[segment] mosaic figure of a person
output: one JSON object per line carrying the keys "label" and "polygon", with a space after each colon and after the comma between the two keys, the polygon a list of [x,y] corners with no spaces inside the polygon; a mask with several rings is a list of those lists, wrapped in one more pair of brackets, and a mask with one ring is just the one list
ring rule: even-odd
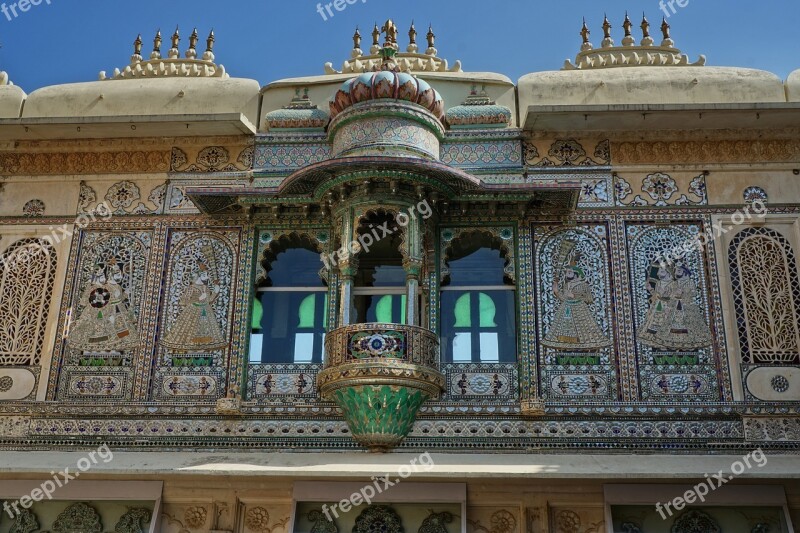
{"label": "mosaic figure of a person", "polygon": [[68,337],[68,342],[73,348],[88,352],[110,352],[130,350],[138,346],[140,342],[135,315],[131,309],[128,295],[122,284],[124,280],[123,268],[112,258],[108,264],[97,268],[81,299],[85,305],[80,315],[72,327]]}
{"label": "mosaic figure of a person", "polygon": [[178,351],[213,350],[224,348],[228,344],[222,331],[212,305],[219,296],[220,292],[220,284],[210,276],[208,266],[201,262],[193,275],[191,284],[185,289],[180,301],[180,310],[174,323],[161,343],[168,348]]}
{"label": "mosaic figure of a person", "polygon": [[594,303],[591,287],[588,281],[584,269],[574,263],[565,266],[558,278],[554,281],[553,288],[554,295],[559,302],[553,321],[542,342],[544,346],[560,350],[598,350],[611,345],[611,341],[603,332],[592,313],[589,305]]}

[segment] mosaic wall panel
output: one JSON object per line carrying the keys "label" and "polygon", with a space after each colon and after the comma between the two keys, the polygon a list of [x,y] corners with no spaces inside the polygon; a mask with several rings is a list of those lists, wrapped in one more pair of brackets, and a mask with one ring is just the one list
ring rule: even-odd
{"label": "mosaic wall panel", "polygon": [[165,275],[164,294],[160,315],[160,336],[156,350],[158,365],[151,393],[153,399],[215,399],[225,395],[235,289],[237,277],[236,271],[239,261],[237,250],[241,233],[240,229],[219,229],[215,231],[203,231],[171,229],[168,233],[167,245],[170,252]]}
{"label": "mosaic wall panel", "polygon": [[107,185],[94,183],[91,185],[86,182],[81,182],[77,210],[80,216],[76,219],[78,224],[91,222],[110,218],[111,216],[130,215],[161,214],[164,210],[165,199],[167,192],[167,183],[150,182],[140,183],[130,180],[123,180]]}
{"label": "mosaic wall panel", "polygon": [[[417,420],[403,447],[412,448],[423,446],[449,449],[482,447],[501,449],[525,449],[536,443],[563,448],[574,448],[576,441],[583,447],[599,446],[606,449],[618,446],[629,450],[633,446],[647,447],[652,446],[706,449],[710,442],[742,443],[745,433],[742,419],[701,419],[685,416],[680,419],[646,418],[619,420],[577,417],[569,420],[524,420],[499,416],[473,419],[452,416],[466,407],[451,406],[448,412]],[[357,448],[344,421],[336,418],[299,419],[295,418],[229,418],[211,417],[195,418],[155,417],[149,416],[124,419],[57,417],[31,419],[26,438],[31,441],[71,438],[93,441],[99,437],[110,444],[131,442],[146,436],[154,442],[162,444],[200,442],[239,447],[246,441],[248,448],[282,448],[288,445],[295,447],[317,449],[322,445],[326,447]],[[768,419],[775,426],[774,439],[764,438],[765,433],[754,426],[750,431],[754,440],[797,440],[796,434],[784,432],[782,428],[790,419]],[[14,420],[11,424],[20,424],[18,433],[25,431],[26,421]],[[285,406],[286,413],[291,414],[292,406]]]}
{"label": "mosaic wall panel", "polygon": [[[259,136],[256,143],[254,166],[254,170],[280,171],[289,172],[329,159],[331,155],[331,147],[327,140],[326,135],[316,136]],[[290,142],[292,141],[306,141],[304,142]]]}
{"label": "mosaic wall panel", "polygon": [[522,165],[522,145],[520,140],[516,139],[485,140],[479,141],[475,140],[460,142],[456,141],[449,135],[448,140],[442,145],[440,157],[441,162],[455,167],[467,169],[475,169],[505,167],[518,167]]}
{"label": "mosaic wall panel", "polygon": [[643,177],[640,181],[614,174],[614,198],[617,206],[644,207],[650,206],[663,207],[671,205],[681,206],[696,205],[707,205],[706,173],[694,176],[682,176],[677,180],[668,174],[656,172]]}
{"label": "mosaic wall panel", "polygon": [[673,257],[673,250],[686,248],[685,243],[694,241],[698,234],[705,231],[704,223],[675,223],[668,226],[632,223],[626,225],[628,253],[628,265],[636,356],[641,400],[698,401],[718,400],[721,396],[718,372],[720,358],[717,335],[723,331],[716,312],[719,307],[718,295],[711,293],[707,260],[704,250],[692,247],[685,253],[669,262],[664,259]]}
{"label": "mosaic wall panel", "polygon": [[518,400],[518,366],[514,364],[482,364],[478,363],[466,364],[440,364],[440,371],[445,374],[447,389],[441,401],[467,401],[490,402],[494,403],[503,401],[514,402]]}
{"label": "mosaic wall panel", "polygon": [[536,334],[540,367],[540,395],[553,401],[581,398],[600,400],[616,400],[618,396],[617,386],[612,291],[610,276],[608,227],[604,224],[585,224],[572,228],[545,225],[533,226],[536,268],[538,321]]}
{"label": "mosaic wall panel", "polygon": [[323,366],[315,364],[251,364],[248,371],[247,396],[248,400],[261,400],[273,402],[288,401],[315,401],[318,397],[316,386],[316,376]]}
{"label": "mosaic wall panel", "polygon": [[65,293],[61,310],[64,338],[58,339],[54,352],[60,361],[51,375],[51,387],[58,381],[57,399],[79,399],[95,401],[100,398],[131,399],[135,362],[145,354],[147,335],[143,316],[147,309],[147,276],[154,236],[152,230],[131,230],[117,232],[81,231],[74,241],[72,257],[77,256],[74,271],[67,274],[73,285]]}
{"label": "mosaic wall panel", "polygon": [[341,125],[336,131],[332,149],[332,154],[336,157],[351,155],[374,155],[376,147],[380,150],[381,155],[387,156],[408,157],[410,148],[434,159],[439,155],[439,140],[434,132],[418,122],[403,118],[374,118],[368,121],[358,120]]}
{"label": "mosaic wall panel", "polygon": [[791,243],[779,232],[766,227],[748,227],[736,234],[727,249],[736,319],[739,326],[738,337],[741,360],[743,364],[794,365],[800,363],[800,283],[798,279],[797,262]]}

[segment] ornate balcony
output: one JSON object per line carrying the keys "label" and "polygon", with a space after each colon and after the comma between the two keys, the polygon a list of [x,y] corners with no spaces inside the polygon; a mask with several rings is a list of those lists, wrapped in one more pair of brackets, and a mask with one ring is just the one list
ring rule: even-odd
{"label": "ornate balcony", "polygon": [[324,398],[335,402],[342,411],[355,440],[373,452],[384,452],[399,444],[410,431],[421,406],[429,398],[438,398],[444,387],[444,376],[436,369],[439,356],[439,339],[434,333],[419,327],[391,324],[368,324],[350,325],[328,332],[325,342],[326,354],[325,367],[318,377],[319,390]]}

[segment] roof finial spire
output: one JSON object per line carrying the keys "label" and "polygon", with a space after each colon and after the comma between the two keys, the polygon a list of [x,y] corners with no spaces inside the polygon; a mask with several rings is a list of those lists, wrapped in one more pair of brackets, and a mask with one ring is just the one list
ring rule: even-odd
{"label": "roof finial spire", "polygon": [[641,26],[643,37],[641,44],[643,46],[652,46],[654,43],[654,41],[650,35],[650,24],[647,18],[645,13],[643,13],[643,17],[642,21]]}
{"label": "roof finial spire", "polygon": [[380,50],[380,38],[381,32],[376,22],[374,28],[372,32],[373,42],[370,51],[371,55],[376,55]]}
{"label": "roof finial spire", "polygon": [[412,21],[411,26],[408,33],[409,37],[409,44],[407,48],[407,52],[412,53],[418,53],[418,47],[416,39],[418,34],[413,20]]}
{"label": "roof finial spire", "polygon": [[385,35],[386,37],[384,45],[384,48],[390,47],[396,50],[398,49],[397,40],[398,30],[396,25],[392,19],[388,19],[384,25],[381,30]]}
{"label": "roof finial spire", "polygon": [[435,42],[436,36],[432,28],[432,24],[429,24],[429,28],[428,32],[426,36],[428,45],[426,52],[427,55],[435,56],[438,54],[438,50],[435,47]]}
{"label": "roof finial spire", "polygon": [[360,57],[363,55],[363,51],[361,49],[362,37],[358,25],[353,36],[353,42],[354,46],[351,55],[354,58]]}
{"label": "roof finial spire", "polygon": [[138,34],[134,42],[134,53],[132,57],[132,62],[139,62],[143,59],[141,55],[143,43],[141,34]]}
{"label": "roof finial spire", "polygon": [[602,48],[614,47],[614,42],[611,36],[612,25],[608,19],[607,15],[604,15],[603,29],[604,31],[604,38],[602,42]]}
{"label": "roof finial spire", "polygon": [[153,59],[160,59],[161,55],[162,35],[159,28],[154,38],[154,47],[150,57]]}
{"label": "roof finial spire", "polygon": [[170,49],[168,54],[170,59],[174,59],[179,58],[180,54],[178,47],[180,40],[179,28],[177,25],[175,31],[173,34],[171,40],[172,45]]}
{"label": "roof finial spire", "polygon": [[189,49],[186,51],[185,56],[188,59],[196,59],[197,55],[196,47],[199,40],[199,36],[197,28],[194,28],[192,33],[189,39]]}
{"label": "roof finial spire", "polygon": [[633,24],[626,10],[623,26],[624,32],[625,34],[622,41],[622,46],[635,46],[635,40],[632,35],[632,30]]}
{"label": "roof finial spire", "polygon": [[666,17],[664,17],[662,22],[661,29],[664,39],[662,42],[662,46],[667,47],[674,47],[674,42],[670,35],[670,31],[671,27],[667,21]]}
{"label": "roof finial spire", "polygon": [[203,55],[203,60],[208,61],[214,61],[215,57],[213,53],[213,49],[215,42],[215,36],[213,28],[212,28],[206,40],[206,44],[207,46],[206,50]]}
{"label": "roof finial spire", "polygon": [[583,42],[580,50],[585,51],[593,49],[593,46],[590,41],[590,36],[591,32],[588,26],[585,17],[583,19],[583,24],[580,33]]}

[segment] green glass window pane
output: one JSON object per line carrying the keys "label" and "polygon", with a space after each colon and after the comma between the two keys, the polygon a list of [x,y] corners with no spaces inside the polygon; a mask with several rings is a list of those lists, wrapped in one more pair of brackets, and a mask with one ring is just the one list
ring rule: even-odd
{"label": "green glass window pane", "polygon": [[483,293],[479,293],[479,304],[480,328],[497,327],[495,322],[496,312],[496,307],[492,298],[487,294]]}
{"label": "green glass window pane", "polygon": [[401,315],[398,321],[398,323],[402,324],[406,324],[407,308],[406,310],[407,304],[407,295],[403,294],[405,295],[401,295],[401,303],[400,301],[401,309]]}
{"label": "green glass window pane", "polygon": [[251,327],[254,330],[260,330],[263,316],[263,307],[261,301],[258,299],[253,299],[253,305]]}
{"label": "green glass window pane", "polygon": [[299,323],[297,327],[302,328],[314,328],[315,317],[316,295],[312,294],[305,297],[299,306],[298,314],[299,318]]}
{"label": "green glass window pane", "polygon": [[472,326],[471,315],[471,296],[469,293],[465,293],[456,300],[454,312],[455,318],[455,323],[454,327],[459,327],[468,328]]}
{"label": "green glass window pane", "polygon": [[393,323],[392,316],[392,295],[386,295],[381,298],[377,304],[375,309],[377,321],[380,323]]}
{"label": "green glass window pane", "polygon": [[323,322],[321,325],[322,328],[327,331],[328,327],[328,312],[329,298],[327,292],[324,296]]}

